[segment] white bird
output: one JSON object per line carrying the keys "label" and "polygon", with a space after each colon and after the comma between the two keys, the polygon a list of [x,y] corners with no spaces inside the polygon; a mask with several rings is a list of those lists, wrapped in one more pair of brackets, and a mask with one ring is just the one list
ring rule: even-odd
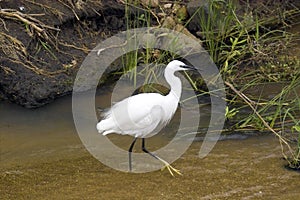
{"label": "white bird", "polygon": [[164,73],[165,78],[170,87],[170,92],[165,96],[158,93],[142,93],[127,98],[113,105],[108,111],[103,114],[104,118],[98,123],[96,127],[99,133],[106,135],[111,133],[115,133],[123,135],[129,135],[135,137],[128,151],[129,153],[129,170],[132,171],[131,158],[131,153],[137,138],[142,138],[142,150],[162,162],[172,175],[173,177],[173,171],[176,173],[181,175],[180,171],[174,168],[167,162],[149,151],[145,147],[145,138],[148,138],[158,133],[172,118],[177,109],[181,94],[182,88],[180,79],[173,74],[177,71],[190,70],[195,68],[187,65],[182,62],[177,60],[173,60],[166,66]]}

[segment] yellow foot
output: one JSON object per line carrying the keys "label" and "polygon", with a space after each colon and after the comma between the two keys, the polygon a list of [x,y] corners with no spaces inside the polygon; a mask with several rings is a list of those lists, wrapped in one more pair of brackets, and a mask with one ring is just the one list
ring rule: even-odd
{"label": "yellow foot", "polygon": [[178,175],[182,175],[182,173],[180,172],[181,171],[171,166],[169,163],[165,162],[165,166],[160,170],[165,170],[163,169],[167,168],[171,175],[174,177],[173,171],[174,172],[178,174]]}

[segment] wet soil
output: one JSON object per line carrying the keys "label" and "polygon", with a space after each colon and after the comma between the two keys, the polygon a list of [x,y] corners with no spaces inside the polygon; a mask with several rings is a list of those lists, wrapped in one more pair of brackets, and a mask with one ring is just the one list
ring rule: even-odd
{"label": "wet soil", "polygon": [[[6,100],[30,108],[34,108],[42,106],[54,100],[71,92],[76,73],[86,55],[101,41],[127,28],[126,17],[129,19],[129,23],[136,24],[140,23],[138,16],[148,15],[142,7],[133,6],[129,8],[131,15],[125,17],[125,7],[122,1],[115,0],[101,1],[96,0],[84,1],[74,1],[64,0],[51,2],[44,0],[35,1],[31,0],[2,0],[0,3],[0,17],[1,21],[0,26],[0,100]],[[285,9],[286,5],[279,1],[266,2],[258,1],[250,1],[250,5],[254,7],[263,8],[264,14],[269,15],[276,14],[276,5],[280,5],[277,9]],[[205,1],[180,1],[180,5],[186,5],[188,14],[192,16],[199,6],[205,4]],[[194,34],[200,30],[194,18],[188,26],[189,31]],[[152,25],[157,25],[157,19],[151,14],[153,22]],[[299,3],[295,1],[291,4],[297,7]],[[167,1],[162,1],[163,4],[171,3]],[[241,0],[241,8],[248,7],[243,5]],[[269,8],[267,13],[265,7]],[[157,10],[153,9],[154,14]]]}
{"label": "wet soil", "polygon": [[50,3],[44,0],[37,1],[25,0],[8,1],[0,1],[1,16],[0,30],[0,100],[5,99],[20,105],[30,108],[39,107],[48,103],[61,96],[64,96],[72,91],[72,85],[78,69],[83,60],[91,49],[95,47],[97,43],[114,34],[125,29],[126,25],[124,22],[124,5],[113,0],[107,1],[54,1]]}

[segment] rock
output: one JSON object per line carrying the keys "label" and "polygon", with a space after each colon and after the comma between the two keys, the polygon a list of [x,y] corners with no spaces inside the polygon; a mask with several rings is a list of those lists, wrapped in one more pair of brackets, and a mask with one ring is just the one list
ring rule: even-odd
{"label": "rock", "polygon": [[159,3],[159,0],[140,0],[143,5],[148,6],[154,8],[158,7]]}
{"label": "rock", "polygon": [[165,18],[167,15],[167,14],[163,12],[159,12],[158,14],[157,12],[157,16],[159,17],[159,19]]}
{"label": "rock", "polygon": [[176,25],[176,23],[174,19],[172,17],[168,16],[169,17],[166,17],[162,24],[162,27],[165,28],[173,29]]}
{"label": "rock", "polygon": [[172,8],[172,13],[175,14],[176,14],[176,13],[178,10],[179,8],[180,10],[181,6],[182,5],[178,4],[175,3]]}
{"label": "rock", "polygon": [[[193,17],[189,23],[188,25],[188,29],[193,33],[194,33],[200,30],[200,24],[199,22],[201,17],[203,17],[201,14],[202,11],[204,11],[204,16],[207,16],[208,12],[208,5],[207,0],[191,0],[187,5],[187,14],[188,12],[189,16],[193,16]],[[201,8],[203,10],[200,12]]]}
{"label": "rock", "polygon": [[200,40],[191,33],[190,32],[190,31],[181,24],[177,24],[174,28],[174,30],[182,33],[195,40],[196,41],[198,41],[201,45],[202,43],[202,41]]}
{"label": "rock", "polygon": [[[204,21],[208,19],[208,16],[213,16],[214,22],[214,23],[218,24],[219,23],[223,23],[225,17],[227,16],[226,11],[228,8],[228,3],[225,2],[227,1],[222,1],[218,2],[218,1],[196,0],[191,0],[187,5],[187,11],[190,16],[192,16],[192,18],[189,24],[188,23],[188,28],[194,35],[197,31],[201,31],[200,22],[200,20]],[[238,18],[243,12],[241,10],[242,5],[241,7],[238,1],[233,1],[232,3],[236,9],[235,8],[235,12]],[[210,3],[214,3],[213,9],[211,11],[210,8],[211,7]],[[211,12],[216,12],[214,13],[209,13]]]}
{"label": "rock", "polygon": [[167,16],[162,25],[163,28],[166,28],[171,29],[176,31],[181,32],[190,37],[200,42],[198,43],[201,43],[201,41],[192,34],[191,35],[190,31],[181,24],[177,24],[173,18],[169,16]]}
{"label": "rock", "polygon": [[[181,24],[175,22],[175,21],[172,17],[168,16],[165,20],[162,25],[163,28],[167,28],[184,34],[188,37],[183,37],[179,39],[180,43],[176,43],[174,47],[171,47],[175,52],[179,54],[184,55],[188,52],[190,53],[196,51],[198,51],[194,48],[195,46],[194,42],[192,45],[190,42],[190,38],[195,39],[193,40],[198,41],[199,44],[202,45],[202,42],[192,34],[190,33],[188,29]],[[170,37],[167,35],[162,34],[161,37],[160,42],[161,40],[161,49],[166,49],[170,48]]]}
{"label": "rock", "polygon": [[163,8],[164,6],[164,9],[169,9],[173,6],[172,5],[171,3],[166,3],[168,4],[164,4]]}

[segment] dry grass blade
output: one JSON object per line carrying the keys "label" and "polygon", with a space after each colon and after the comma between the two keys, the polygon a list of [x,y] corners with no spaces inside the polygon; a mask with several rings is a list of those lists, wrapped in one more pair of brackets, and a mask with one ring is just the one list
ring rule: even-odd
{"label": "dry grass blade", "polygon": [[48,5],[46,5],[42,3],[35,2],[34,0],[24,0],[29,3],[40,7],[56,16],[61,20],[63,19],[63,17],[64,13],[55,8],[52,7]]}
{"label": "dry grass blade", "polygon": [[[3,42],[0,46],[0,48],[3,52],[7,56],[3,58],[8,60],[13,63],[20,65],[32,71],[37,74],[47,76],[49,77],[66,71],[66,69],[54,71],[49,71],[42,69],[41,69],[28,60],[27,57],[29,55],[24,45],[21,41],[14,37],[10,35],[3,32],[0,32],[0,37]],[[15,71],[5,66],[0,66],[1,69],[7,74],[11,73],[15,73]]]}
{"label": "dry grass blade", "polygon": [[0,65],[0,68],[7,74],[14,74],[17,73],[13,70],[5,66]]}
{"label": "dry grass blade", "polygon": [[[20,12],[13,9],[1,9],[0,12],[0,16],[3,16],[1,17],[6,18],[16,20],[24,23],[30,27],[32,28],[33,32],[37,33],[38,36],[43,38],[48,41],[50,41],[50,38],[47,32],[47,30],[51,30],[60,31],[60,29],[53,27],[47,25],[37,19],[33,17],[29,14],[25,14]],[[30,33],[31,38],[33,34],[34,33]]]}
{"label": "dry grass blade", "polygon": [[73,3],[72,1],[67,0],[67,3],[63,2],[65,1],[58,0],[61,4],[69,8],[73,13],[77,20],[81,20],[80,19],[75,10],[75,6],[76,7]]}
{"label": "dry grass blade", "polygon": [[22,52],[23,56],[27,56],[28,54],[26,49],[24,45],[21,41],[14,37],[10,35],[3,32],[0,32],[0,39],[2,35],[4,37],[4,41],[6,40],[7,42],[2,42],[1,46],[0,44],[0,49],[1,47],[4,53],[5,53],[4,46],[6,49],[10,49],[8,48],[19,50],[17,51]]}

